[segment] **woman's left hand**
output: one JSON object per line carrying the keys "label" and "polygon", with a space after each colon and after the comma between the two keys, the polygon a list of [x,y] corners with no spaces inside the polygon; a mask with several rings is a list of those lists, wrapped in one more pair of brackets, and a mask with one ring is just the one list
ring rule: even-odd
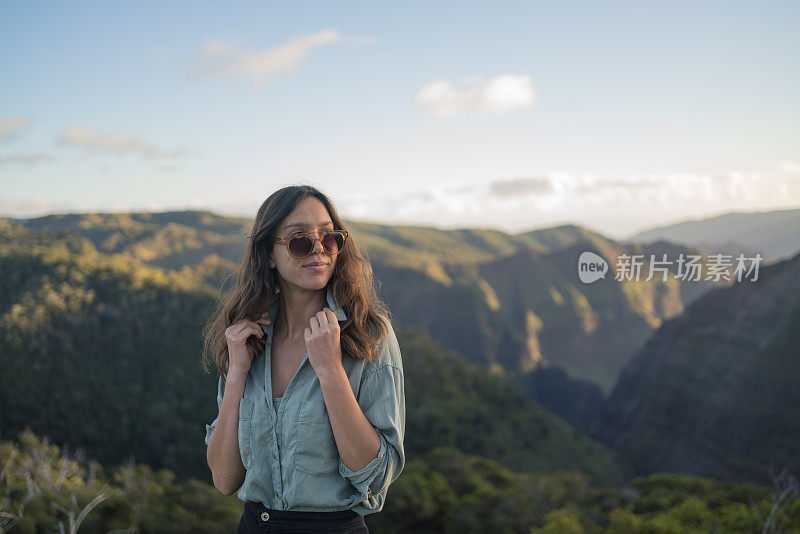
{"label": "woman's left hand", "polygon": [[340,342],[340,328],[338,319],[332,310],[327,307],[313,316],[309,321],[310,327],[305,329],[304,335],[310,363],[317,374],[326,373],[342,367],[342,356]]}

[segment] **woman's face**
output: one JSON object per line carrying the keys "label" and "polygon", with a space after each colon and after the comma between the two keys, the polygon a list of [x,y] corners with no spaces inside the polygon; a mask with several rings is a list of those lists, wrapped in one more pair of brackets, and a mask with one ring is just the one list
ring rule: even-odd
{"label": "woman's face", "polygon": [[[291,256],[286,245],[275,243],[270,260],[270,267],[277,267],[282,292],[287,284],[296,286],[303,289],[316,290],[324,288],[332,275],[336,257],[325,252],[320,241],[316,241],[312,252],[307,258],[297,259]],[[275,235],[288,240],[294,235],[305,232],[315,238],[325,231],[335,229],[329,214],[322,202],[314,197],[308,197],[299,201],[293,210],[279,225]],[[310,266],[322,264],[318,269]]]}

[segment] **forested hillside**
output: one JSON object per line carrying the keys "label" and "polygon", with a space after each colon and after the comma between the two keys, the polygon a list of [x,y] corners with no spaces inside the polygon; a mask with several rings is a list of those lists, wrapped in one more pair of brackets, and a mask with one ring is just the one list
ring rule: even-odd
{"label": "forested hillside", "polygon": [[[619,371],[662,322],[681,313],[686,305],[711,287],[730,283],[725,281],[683,282],[671,276],[664,282],[659,275],[646,282],[651,254],[677,259],[678,254],[699,253],[703,251],[662,242],[645,245],[623,245],[585,228],[569,225],[516,234],[484,229],[443,230],[417,226],[394,226],[345,221],[364,254],[369,257],[380,285],[380,292],[401,324],[417,327],[472,362],[488,368],[498,368],[527,386],[537,382],[530,374],[544,368],[564,370],[559,390],[545,394],[531,389],[532,396],[572,423],[582,425],[596,416],[595,396],[609,393]],[[239,260],[251,221],[245,218],[223,217],[206,211],[108,214],[65,214],[18,221],[30,230],[65,230],[85,236],[102,254],[118,254],[207,285],[215,291],[229,288],[233,280],[227,277]],[[612,276],[588,286],[577,279],[577,259],[582,251],[593,250],[613,265],[621,253],[645,255],[642,280],[615,281]],[[589,385],[598,388],[597,394],[583,395]],[[586,397],[586,402],[563,401]]]}
{"label": "forested hillside", "polygon": [[[167,467],[181,477],[209,478],[203,442],[204,424],[216,417],[216,376],[202,374],[200,366],[200,329],[216,298],[207,286],[193,277],[152,267],[125,256],[99,254],[88,240],[77,236],[36,232],[8,223],[0,231],[0,279],[4,285],[0,307],[0,425],[10,437],[26,427],[72,449],[79,446],[102,463],[119,462],[131,456],[156,468]],[[403,350],[408,400],[409,454],[419,454],[437,445],[458,446],[471,453],[489,456],[522,471],[573,469],[584,471],[596,483],[619,483],[625,471],[611,452],[535,402],[521,389],[514,388],[439,345],[418,331],[398,325],[397,332]]]}
{"label": "forested hillside", "polygon": [[[579,286],[570,273],[578,253],[588,247],[609,258],[626,250],[584,229],[564,227],[514,236],[493,232],[364,226],[360,232],[394,316],[406,373],[408,467],[393,486],[384,514],[367,520],[374,532],[661,532],[762,530],[770,517],[790,528],[798,515],[796,467],[771,481],[767,461],[796,459],[796,385],[799,258],[763,270],[761,283],[746,282],[702,295],[708,286],[668,282],[618,282]],[[178,521],[189,533],[232,529],[241,512],[241,503],[212,489],[205,460],[204,425],[216,416],[216,376],[202,373],[200,331],[241,248],[242,222],[191,211],[183,214],[153,214],[149,222],[137,214],[69,216],[60,229],[57,219],[18,222],[0,219],[0,412],[3,512],[23,504],[27,514],[16,526],[20,532],[53,527],[61,516],[52,501],[67,509],[94,506],[80,532],[102,532],[133,527],[152,533]],[[664,323],[623,374],[606,408],[596,382],[576,380],[568,371],[598,375],[625,361],[618,353]],[[630,480],[635,468],[640,474],[679,470],[727,478],[757,479],[761,487],[665,473]],[[631,251],[674,254],[684,249],[663,242]],[[59,448],[42,445],[34,435],[45,436],[73,457],[58,460]],[[591,426],[606,445],[596,442],[579,429]],[[20,442],[17,453],[8,440]],[[107,498],[90,504],[102,492]]]}
{"label": "forested hillside", "polygon": [[647,343],[623,372],[594,430],[595,435],[624,454],[640,474],[668,470],[729,479],[767,482],[771,471],[800,472],[800,312],[800,253],[792,258],[763,268],[758,280],[712,291],[693,303],[683,315],[664,324]]}

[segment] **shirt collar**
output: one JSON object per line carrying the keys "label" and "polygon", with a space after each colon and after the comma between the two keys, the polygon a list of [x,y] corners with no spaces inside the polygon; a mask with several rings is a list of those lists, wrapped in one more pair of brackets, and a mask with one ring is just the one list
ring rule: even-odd
{"label": "shirt collar", "polygon": [[326,294],[326,299],[329,307],[334,313],[339,321],[343,321],[347,320],[347,316],[342,308],[335,300],[331,291],[329,287],[327,287]]}

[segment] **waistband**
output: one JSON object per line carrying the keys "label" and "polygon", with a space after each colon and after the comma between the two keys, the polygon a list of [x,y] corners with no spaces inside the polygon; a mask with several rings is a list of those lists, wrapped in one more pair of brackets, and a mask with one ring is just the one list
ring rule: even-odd
{"label": "waistband", "polygon": [[315,520],[350,519],[361,515],[352,510],[324,511],[308,511],[286,510],[278,510],[267,508],[262,502],[246,501],[244,507],[255,507],[258,513],[265,511],[269,513],[270,518],[286,519]]}

